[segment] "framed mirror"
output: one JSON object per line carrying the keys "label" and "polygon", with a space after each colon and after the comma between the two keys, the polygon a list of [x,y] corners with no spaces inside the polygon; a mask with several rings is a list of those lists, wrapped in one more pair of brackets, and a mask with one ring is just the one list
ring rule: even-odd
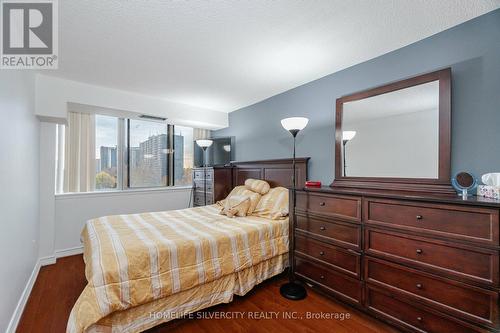
{"label": "framed mirror", "polygon": [[451,105],[451,72],[449,68],[385,85],[339,98],[336,102],[335,155],[335,179],[331,186],[444,193],[453,193],[450,181]]}

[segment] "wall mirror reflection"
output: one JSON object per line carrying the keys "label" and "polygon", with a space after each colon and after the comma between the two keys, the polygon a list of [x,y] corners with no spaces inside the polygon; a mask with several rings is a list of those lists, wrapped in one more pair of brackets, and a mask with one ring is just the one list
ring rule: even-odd
{"label": "wall mirror reflection", "polygon": [[417,76],[341,97],[337,101],[336,107],[335,144],[335,179],[331,186],[350,187],[361,187],[379,189],[398,189],[419,191],[450,192],[451,93],[451,71],[449,68]]}
{"label": "wall mirror reflection", "polygon": [[342,124],[343,138],[342,151],[343,176],[358,177],[390,177],[438,179],[439,137],[439,80],[431,82],[355,101],[344,103]]}

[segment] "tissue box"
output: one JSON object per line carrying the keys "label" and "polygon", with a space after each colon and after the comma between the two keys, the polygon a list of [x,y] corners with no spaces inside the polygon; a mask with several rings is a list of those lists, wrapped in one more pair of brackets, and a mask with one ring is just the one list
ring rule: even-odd
{"label": "tissue box", "polygon": [[500,187],[498,186],[482,185],[478,185],[477,194],[479,196],[488,197],[486,198],[500,199]]}

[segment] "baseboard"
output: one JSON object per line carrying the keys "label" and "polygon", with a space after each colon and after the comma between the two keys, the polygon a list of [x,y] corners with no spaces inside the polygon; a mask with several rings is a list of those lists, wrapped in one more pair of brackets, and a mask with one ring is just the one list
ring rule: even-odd
{"label": "baseboard", "polygon": [[58,258],[81,254],[83,253],[83,246],[77,246],[79,247],[75,247],[66,249],[56,250],[52,256],[48,256],[40,258],[40,265],[43,266],[54,264],[55,264]]}
{"label": "baseboard", "polygon": [[53,264],[57,263],[56,262],[56,258],[54,255],[52,256],[41,257],[39,260],[40,266],[45,266]]}
{"label": "baseboard", "polygon": [[6,333],[15,333],[21,317],[30,295],[33,287],[38,275],[41,265],[41,260],[38,260],[36,263],[34,268],[24,290],[16,307],[9,323],[6,330]]}
{"label": "baseboard", "polygon": [[55,259],[60,258],[75,255],[82,254],[83,252],[83,246],[79,246],[75,247],[66,249],[58,250],[55,251]]}

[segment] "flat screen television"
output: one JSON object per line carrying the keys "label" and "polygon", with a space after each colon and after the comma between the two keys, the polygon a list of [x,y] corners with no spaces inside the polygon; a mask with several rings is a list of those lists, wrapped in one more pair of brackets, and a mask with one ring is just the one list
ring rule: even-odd
{"label": "flat screen television", "polygon": [[[210,138],[213,140],[213,144],[208,148],[206,154],[207,161],[207,166],[213,166],[224,165],[228,164],[235,159],[235,137],[221,137],[219,138]],[[194,166],[199,167],[203,166],[203,150],[194,142]]]}

